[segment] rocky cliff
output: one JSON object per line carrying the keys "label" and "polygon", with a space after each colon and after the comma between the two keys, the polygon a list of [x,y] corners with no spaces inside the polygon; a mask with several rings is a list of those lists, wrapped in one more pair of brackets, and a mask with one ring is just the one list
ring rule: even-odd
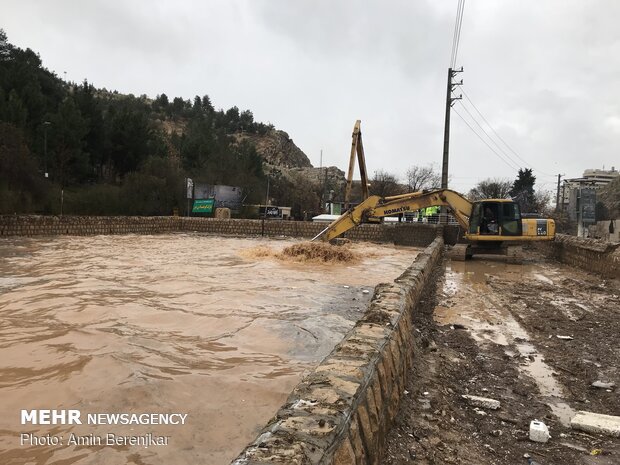
{"label": "rocky cliff", "polygon": [[248,134],[239,134],[235,136],[238,142],[246,140],[254,144],[258,153],[263,159],[263,169],[271,177],[283,177],[292,182],[298,182],[300,177],[308,181],[317,191],[325,192],[326,197],[332,189],[334,193],[334,199],[338,199],[343,196],[346,181],[344,172],[335,166],[318,168],[313,166],[306,155],[293,141],[286,132],[275,129],[264,135]]}
{"label": "rocky cliff", "polygon": [[247,140],[254,144],[258,152],[267,164],[287,169],[296,168],[312,168],[311,162],[302,150],[298,148],[286,132],[275,129],[264,135],[248,134],[237,134],[236,138],[238,142]]}

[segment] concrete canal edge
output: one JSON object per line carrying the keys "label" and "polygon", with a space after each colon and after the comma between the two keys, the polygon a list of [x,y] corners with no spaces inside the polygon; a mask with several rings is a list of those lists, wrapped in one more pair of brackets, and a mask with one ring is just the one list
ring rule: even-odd
{"label": "concrete canal edge", "polygon": [[[151,235],[155,234],[188,233],[210,234],[221,236],[251,236],[312,238],[327,226],[327,223],[270,220],[266,221],[247,219],[190,218],[180,217],[122,217],[70,216],[8,215],[0,215],[0,237],[9,237],[20,236],[24,237],[70,235],[80,236],[136,234]],[[357,241],[366,241],[385,242],[408,246],[424,247],[431,243],[438,234],[443,234],[449,242],[451,236],[456,237],[457,227],[442,227],[434,224],[418,223],[387,223],[385,224],[364,224],[347,232],[344,237]]]}
{"label": "concrete canal edge", "polygon": [[583,238],[562,234],[556,234],[555,240],[550,242],[540,243],[539,246],[549,256],[563,263],[579,269],[585,270],[599,274],[606,278],[613,278],[620,279],[620,243],[605,242],[600,240]]}
{"label": "concrete canal edge", "polygon": [[437,237],[393,283],[379,284],[364,316],[314,371],[305,377],[296,387],[283,405],[255,439],[231,464],[238,465],[278,464],[299,465],[317,465],[380,464],[383,456],[386,436],[398,411],[400,400],[403,395],[414,357],[414,329],[412,325],[412,314],[415,310],[436,266],[440,266],[444,248],[443,238]]}

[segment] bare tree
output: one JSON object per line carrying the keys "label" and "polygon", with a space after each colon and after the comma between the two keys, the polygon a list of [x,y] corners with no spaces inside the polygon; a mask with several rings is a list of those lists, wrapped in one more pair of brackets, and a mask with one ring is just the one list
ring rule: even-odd
{"label": "bare tree", "polygon": [[441,175],[435,172],[432,165],[424,166],[420,166],[414,165],[409,168],[406,173],[407,185],[408,192],[415,192],[427,189],[435,189],[441,187]]}
{"label": "bare tree", "polygon": [[545,190],[536,190],[534,193],[534,211],[541,214],[545,215],[549,215],[551,213],[549,207],[551,201],[552,195],[551,191]]}
{"label": "bare tree", "polygon": [[403,186],[398,183],[398,179],[395,175],[382,170],[374,171],[374,175],[371,181],[370,190],[370,195],[377,195],[383,197],[397,195],[403,193]]}
{"label": "bare tree", "polygon": [[478,183],[474,188],[469,191],[468,197],[472,200],[492,199],[493,198],[500,199],[509,198],[513,183],[508,179],[492,178],[494,179],[488,178]]}

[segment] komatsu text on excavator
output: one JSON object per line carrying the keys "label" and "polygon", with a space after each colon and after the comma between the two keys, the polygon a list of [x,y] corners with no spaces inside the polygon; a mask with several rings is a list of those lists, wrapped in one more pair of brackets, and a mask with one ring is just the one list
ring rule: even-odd
{"label": "komatsu text on excavator", "polygon": [[489,199],[471,202],[457,192],[447,189],[441,189],[428,192],[417,192],[389,197],[370,196],[364,201],[335,220],[312,240],[321,239],[329,241],[341,235],[352,228],[364,222],[374,222],[387,216],[414,211],[433,206],[446,206],[464,230],[464,236],[468,243],[454,245],[451,254],[453,258],[463,260],[475,254],[506,254],[509,262],[519,262],[521,253],[520,243],[528,241],[536,241],[553,240],[555,236],[555,222],[551,219],[522,219],[518,203],[505,199]]}

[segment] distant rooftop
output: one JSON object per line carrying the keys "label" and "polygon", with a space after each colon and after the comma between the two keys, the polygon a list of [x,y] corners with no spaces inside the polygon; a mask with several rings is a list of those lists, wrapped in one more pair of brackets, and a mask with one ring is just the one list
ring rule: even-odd
{"label": "distant rooftop", "polygon": [[586,169],[583,173],[583,177],[579,178],[566,179],[566,182],[573,183],[578,183],[582,184],[586,183],[601,186],[607,184],[616,178],[620,176],[620,172],[618,171],[612,166],[611,170],[597,169]]}

